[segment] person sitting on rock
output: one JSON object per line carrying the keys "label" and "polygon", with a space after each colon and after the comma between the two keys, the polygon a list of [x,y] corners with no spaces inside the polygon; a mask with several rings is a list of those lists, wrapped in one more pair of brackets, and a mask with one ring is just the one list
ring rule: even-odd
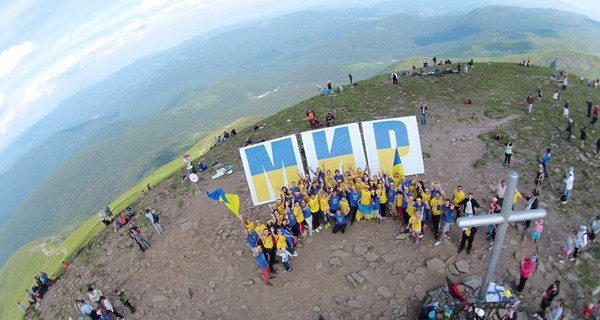
{"label": "person sitting on rock", "polygon": [[326,121],[327,127],[329,127],[334,126],[334,122],[335,118],[332,114],[328,112],[326,116]]}

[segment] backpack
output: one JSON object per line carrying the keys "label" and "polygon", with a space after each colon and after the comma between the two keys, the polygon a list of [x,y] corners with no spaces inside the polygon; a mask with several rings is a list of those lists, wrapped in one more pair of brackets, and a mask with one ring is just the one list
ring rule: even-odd
{"label": "backpack", "polygon": [[159,221],[159,216],[157,215],[153,212],[152,211],[152,216],[154,223],[158,223]]}

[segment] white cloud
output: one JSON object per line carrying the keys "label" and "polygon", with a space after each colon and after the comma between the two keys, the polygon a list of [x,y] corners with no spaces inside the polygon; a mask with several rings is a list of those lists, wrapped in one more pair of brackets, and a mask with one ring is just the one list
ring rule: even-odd
{"label": "white cloud", "polygon": [[139,18],[136,18],[135,20],[121,29],[124,32],[129,32],[137,30],[143,28],[145,24],[143,20]]}
{"label": "white cloud", "polygon": [[22,62],[24,58],[36,50],[38,46],[34,42],[30,41],[26,41],[18,45],[13,46],[8,49],[3,51],[0,55],[0,78],[8,74]]}
{"label": "white cloud", "polygon": [[0,92],[0,110],[1,110],[5,103],[4,94],[3,92]]}
{"label": "white cloud", "polygon": [[1,116],[0,117],[0,133],[4,133],[10,128],[10,124],[16,115],[16,111],[8,109],[10,110]]}
{"label": "white cloud", "polygon": [[51,69],[34,80],[33,84],[28,87],[25,91],[25,94],[23,98],[23,103],[19,108],[23,108],[45,96],[52,94],[56,88],[63,74],[69,71],[81,61],[80,57],[71,55],[61,61]]}
{"label": "white cloud", "polygon": [[153,9],[157,7],[162,7],[173,1],[171,0],[143,0],[141,3],[140,10],[143,14],[144,13]]}

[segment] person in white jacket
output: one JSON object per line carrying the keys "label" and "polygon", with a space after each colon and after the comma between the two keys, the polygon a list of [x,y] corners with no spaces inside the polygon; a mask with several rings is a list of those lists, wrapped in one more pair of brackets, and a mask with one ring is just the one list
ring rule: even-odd
{"label": "person in white jacket", "polygon": [[569,167],[568,171],[565,173],[563,183],[563,194],[561,198],[562,202],[563,203],[567,203],[570,198],[571,192],[573,188],[574,182],[574,169],[573,167]]}
{"label": "person in white jacket", "polygon": [[100,302],[106,311],[113,314],[118,318],[120,319],[124,319],[124,317],[115,310],[113,305],[112,304],[106,297],[102,296],[101,295]]}

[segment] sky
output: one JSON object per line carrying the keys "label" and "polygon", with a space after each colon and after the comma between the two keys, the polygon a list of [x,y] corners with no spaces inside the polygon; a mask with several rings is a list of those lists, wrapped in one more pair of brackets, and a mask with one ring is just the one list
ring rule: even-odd
{"label": "sky", "polygon": [[[0,85],[0,150],[21,133],[55,108],[57,104],[77,91],[102,79],[137,59],[155,52],[167,49],[192,37],[222,26],[257,18],[314,7],[322,7],[322,0],[117,0],[110,1],[100,0],[0,0]],[[535,0],[525,1],[457,0],[462,5],[471,2],[472,6],[493,4],[514,5],[525,5],[531,7],[550,7],[583,14],[600,21],[600,7],[594,4],[595,0]],[[360,6],[373,5],[381,1],[341,0],[328,0],[328,6]]]}

